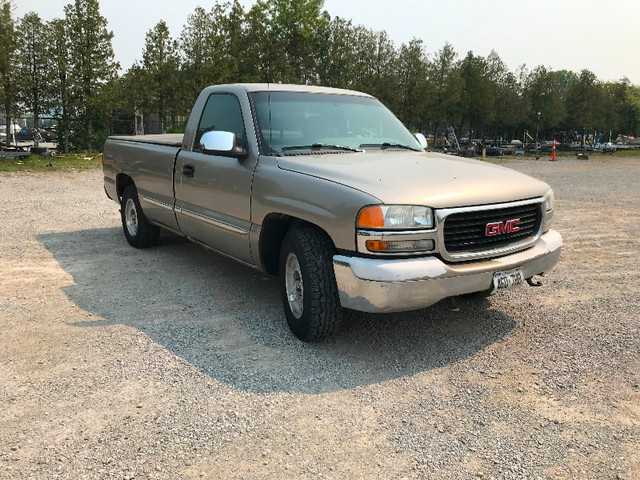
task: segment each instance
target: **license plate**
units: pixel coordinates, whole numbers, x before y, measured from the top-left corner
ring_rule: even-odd
[[[525,280],[521,268],[517,268],[513,270],[498,272],[494,273],[493,280],[493,294],[495,292],[512,288],[522,285]]]

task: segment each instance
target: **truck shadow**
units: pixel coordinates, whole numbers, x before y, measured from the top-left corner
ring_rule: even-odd
[[[237,388],[253,392],[282,392],[319,393],[342,390],[413,375],[465,359],[506,336],[515,326],[514,320],[500,312],[488,309],[489,301],[459,300],[460,310],[455,312],[446,301],[424,310],[382,315],[353,314],[333,338],[318,344],[306,344],[297,340],[288,330],[282,309],[277,278],[272,278],[198,246],[175,235],[162,233],[160,247],[139,250],[129,247],[119,227],[38,235],[38,239],[66,272],[73,277],[73,284],[62,288],[72,302],[92,315],[88,320],[71,324],[79,328],[98,328],[112,324],[121,324],[140,330],[174,354],[186,360],[213,378]]]

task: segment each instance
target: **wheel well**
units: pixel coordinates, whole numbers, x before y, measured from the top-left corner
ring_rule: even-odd
[[[289,230],[306,226],[310,226],[323,231],[326,235],[325,231],[316,225],[297,218],[281,214],[269,214],[263,221],[260,238],[260,259],[265,270],[268,274],[277,275],[279,270],[279,263],[280,251],[283,239]]]
[[[132,178],[125,174],[118,174],[116,178],[116,185],[118,200],[122,199],[122,194],[125,188],[130,185],[136,186]]]

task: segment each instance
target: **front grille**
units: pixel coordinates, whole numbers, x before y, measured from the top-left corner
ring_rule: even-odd
[[[446,217],[443,230],[445,248],[449,253],[470,252],[480,252],[484,250],[490,250],[507,247],[513,244],[521,242],[536,235],[539,230],[542,221],[541,204],[536,203],[526,205],[467,212],[453,213]],[[487,224],[498,222],[505,222],[519,218],[518,231],[504,233],[493,236],[486,236]]]

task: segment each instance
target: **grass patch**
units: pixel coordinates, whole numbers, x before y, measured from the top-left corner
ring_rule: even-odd
[[[635,149],[618,150],[612,154],[614,155],[612,156],[619,157],[640,157],[640,149],[634,148]]]
[[[58,171],[78,171],[96,169],[101,168],[101,154],[81,154],[55,154],[48,158],[44,158],[38,155],[33,155],[25,159],[9,158],[0,158],[0,172],[35,172]]]

